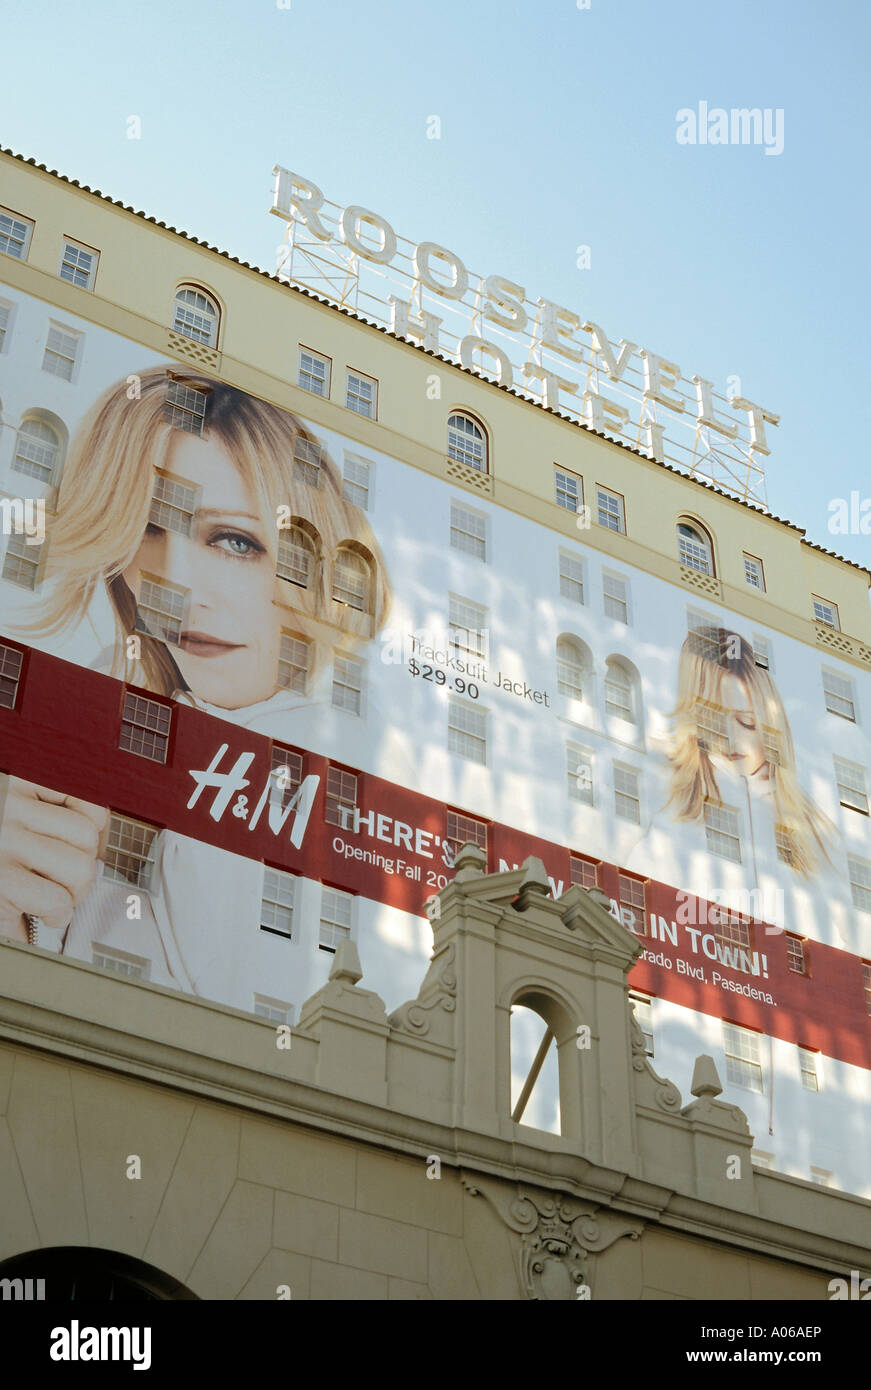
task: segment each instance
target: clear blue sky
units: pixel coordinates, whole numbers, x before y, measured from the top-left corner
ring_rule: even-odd
[[[869,158],[871,8],[853,0],[739,0],[717,5],[691,0],[593,0],[585,11],[572,0],[410,2],[406,0],[292,0],[288,10],[271,0],[135,0],[124,5],[98,0],[75,5],[46,0],[38,6],[5,7],[0,142],[256,264],[272,270],[282,225],[269,215],[272,164],[281,163],[318,183],[331,201],[374,207],[410,240],[432,239],[454,249],[475,273],[500,273],[601,323],[613,339],[625,336],[711,379],[719,391],[737,373],[745,395],[782,415],[767,468],[771,509],[805,527],[810,538],[871,568],[871,537],[828,534],[828,501],[856,489],[871,497],[868,331]],[[710,106],[784,109],[784,152],[769,157],[760,146],[678,146],[675,113],[704,99]],[[577,270],[575,247],[591,246],[591,270]],[[441,117],[442,139],[426,140],[426,117]],[[142,140],[126,139],[126,119],[141,116]]]

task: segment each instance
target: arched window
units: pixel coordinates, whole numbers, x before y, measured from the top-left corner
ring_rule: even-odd
[[[454,413],[448,419],[448,457],[484,473],[488,472],[487,438],[483,428],[471,417],[462,413]]]
[[[371,573],[369,564],[364,557],[349,547],[343,545],[336,554],[333,573],[332,596],[335,601],[345,604],[362,612],[370,612]]]
[[[682,520],[677,524],[677,534],[680,563],[686,567],[707,575],[714,575],[713,554],[710,538],[697,524]]]
[[[172,327],[174,331],[208,347],[214,347],[217,343],[220,313],[216,302],[203,291],[193,286],[181,286],[175,294]]]
[[[581,1108],[581,1078],[577,1027],[569,1006],[544,989],[532,985],[518,990],[510,1004],[508,1024],[508,1046],[511,1117],[514,1121],[568,1137],[580,1138],[582,1125]]]
[[[316,554],[315,542],[309,534],[298,525],[293,525],[288,532],[279,533],[276,573],[281,577],[303,588],[309,588],[314,573]]]
[[[55,478],[61,447],[59,435],[53,427],[39,418],[28,416],[23,420],[19,430],[12,466],[15,470],[33,477],[41,482],[51,484]]]
[[[568,634],[559,638],[557,642],[557,683],[559,692],[568,698],[581,701],[589,697],[588,685],[591,672],[591,663],[588,652],[583,643]]]
[[[637,723],[635,687],[636,683],[632,672],[618,658],[608,658],[606,666],[605,689],[605,706],[607,714],[630,723]]]

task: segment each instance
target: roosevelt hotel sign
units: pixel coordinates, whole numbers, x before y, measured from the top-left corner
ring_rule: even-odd
[[[379,214],[356,204],[342,207],[328,201],[317,184],[276,165],[272,212],[289,224],[279,253],[278,275],[385,327],[570,418],[766,508],[764,459],[770,452],[765,425],[777,425],[780,417],[740,393],[720,394],[704,375],[686,376],[677,362],[627,339],[613,341],[602,326],[547,298],[530,299],[525,288],[500,274],[474,275],[454,251],[430,241],[408,242]]]

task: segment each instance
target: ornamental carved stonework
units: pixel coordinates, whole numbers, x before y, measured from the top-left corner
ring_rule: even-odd
[[[455,943],[451,943],[433,958],[417,999],[406,1002],[392,1014],[389,1021],[392,1027],[422,1037],[429,1034],[434,1009],[453,1014],[456,1008],[457,977],[454,963],[455,953]]]
[[[461,1179],[470,1196],[484,1196],[510,1230],[520,1237],[517,1252],[519,1281],[527,1299],[539,1301],[575,1301],[582,1290],[588,1296],[592,1291],[595,1257],[623,1236],[637,1241],[643,1229],[643,1222],[628,1219],[566,1194],[552,1194],[520,1188],[515,1192],[492,1182],[466,1176]]]

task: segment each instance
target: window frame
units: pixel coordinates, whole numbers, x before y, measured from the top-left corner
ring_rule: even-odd
[[[647,885],[650,880],[644,876],[619,869],[617,877],[617,895],[616,900],[621,924],[635,935],[641,937],[648,937],[648,914]],[[639,913],[641,917],[640,928],[626,926],[623,917],[623,908],[632,913],[636,920]],[[640,895],[641,902],[635,899]],[[639,890],[633,894],[632,890]]]
[[[579,515],[584,505],[584,490],[583,475],[578,474],[554,462],[554,499],[557,506],[571,514]],[[560,487],[560,476],[577,484],[575,502],[575,506],[569,506],[560,500],[561,491],[565,497],[572,497],[568,489]]]
[[[171,765],[171,742],[173,731],[173,705],[171,701],[157,698],[151,693],[142,692],[136,687],[124,686],[121,699],[120,722],[117,745],[120,750],[162,766]],[[161,757],[130,745],[134,737],[134,730],[140,730],[140,741],[145,744],[147,735],[151,736],[154,748],[160,750]],[[160,711],[165,727],[153,728],[146,722],[152,707],[155,711]],[[124,743],[126,729],[128,742]]]
[[[713,578],[717,577],[717,570],[713,537],[706,527],[692,515],[680,515],[675,522],[675,535],[677,543],[678,560],[681,567],[694,573]],[[702,541],[702,548],[705,552],[708,568],[703,568],[699,565],[690,563],[691,555],[688,549],[690,542],[680,534],[682,527],[695,533]]]
[[[100,259],[100,253],[98,249],[81,242],[74,238],[63,235],[57,274],[60,279],[86,292],[93,292],[95,285]],[[80,285],[74,277],[77,267],[73,267],[73,278],[64,275],[63,270],[66,263],[67,248],[82,253],[92,258],[92,263],[88,272],[86,285]]]
[[[855,682],[852,676],[845,676],[831,668],[822,667],[822,679],[825,710],[853,724],[859,724]],[[843,683],[849,690],[849,696],[841,694],[830,688],[827,682],[832,680]],[[830,700],[840,701],[850,707],[853,713],[847,714],[840,710],[832,707]]]
[[[862,765],[854,763],[837,755],[833,755],[835,778],[840,806],[866,816],[871,815],[871,807],[869,803],[868,786],[866,770]],[[849,799],[850,792],[864,801],[864,805],[856,805],[854,801]],[[849,776],[856,773],[858,781],[854,783],[844,778],[845,773]]]
[[[612,760],[612,783],[614,795],[614,815],[616,819],[641,826],[643,820],[642,774],[640,769],[618,760]],[[637,818],[624,815],[619,810],[620,802],[619,797],[637,803],[638,813]],[[631,776],[635,779],[635,792],[632,796],[625,788],[618,787],[618,773]]]
[[[0,573],[0,578],[30,592],[36,592],[42,579],[44,558],[48,543],[44,541],[37,545],[30,545],[28,537],[21,533],[13,532],[7,536]],[[28,577],[28,582],[22,582],[22,576]]]
[[[748,552],[742,552],[746,585],[763,594],[767,592],[763,562],[761,558]],[[758,573],[759,583],[754,583],[750,576],[754,566],[758,566]],[[747,561],[751,562],[749,567]]]
[[[323,926],[338,928],[345,931],[347,935],[340,935],[338,939],[339,943],[343,940],[354,940],[355,914],[354,904],[357,896],[347,890],[338,888],[330,884],[321,883],[321,899],[319,911],[318,949],[332,955],[336,953],[338,945],[325,944],[323,937]],[[341,900],[347,900],[349,922],[345,923],[325,916],[325,897],[327,893],[334,895]]]
[[[489,658],[489,609],[484,605],[457,593],[449,592],[448,599],[448,644],[455,652],[464,653],[476,660],[487,662]],[[483,625],[474,627],[465,622],[458,616],[458,605],[466,605],[469,610],[476,610],[483,618]],[[457,640],[458,633],[463,641]]]
[[[223,306],[214,291],[195,281],[181,281],[173,291],[170,330],[171,331],[204,349],[218,351],[223,321]],[[186,308],[190,314],[198,314],[205,318],[203,311],[196,307],[180,305],[179,296],[185,292],[190,292],[203,298],[211,307],[214,312],[214,323],[210,330],[208,340],[189,330],[196,327],[192,324],[181,325],[179,321],[179,307]],[[200,328],[199,333],[205,331]]]
[[[447,726],[448,730],[447,749],[449,756],[458,757],[477,766],[488,767],[488,711],[470,702],[450,696],[447,705]],[[474,732],[470,729],[459,727],[453,723],[454,716],[462,713],[467,716],[476,716],[480,722],[479,727],[483,732]],[[470,739],[481,745],[482,757],[474,757],[456,745],[459,740]]]
[[[144,632],[171,646],[178,646],[189,611],[190,590],[171,584],[161,577],[143,572],[140,575],[140,596],[135,599],[137,622],[135,630]],[[178,635],[174,635],[173,630],[152,632],[147,626],[139,628],[139,619],[142,607],[142,587],[145,583],[181,598],[182,615],[178,617],[170,611],[168,613],[145,604],[146,612],[162,613],[163,617],[179,624]]]
[[[631,626],[630,582],[628,578],[616,571],[608,569],[602,569],[603,615],[613,621],[618,622],[627,627]],[[614,595],[607,592],[606,585],[609,581],[621,585],[623,590],[623,599],[617,599]],[[608,610],[608,603],[621,604],[625,612],[625,616],[618,616]]]
[[[859,911],[871,913],[871,862],[857,856],[848,853],[847,857],[848,869],[848,879],[851,890],[851,899],[854,907]],[[855,870],[861,871],[867,881],[853,877]],[[857,899],[857,894],[867,894],[867,904]]]
[[[298,347],[297,379],[296,384],[298,388],[322,399],[329,400],[331,393],[332,371],[332,359],[299,342]],[[313,362],[324,367],[323,390],[316,390],[312,386],[306,385],[302,379],[304,375],[314,380],[318,379],[315,373],[303,366],[303,354],[308,356]]]
[[[595,807],[595,765],[592,750],[570,742],[566,747],[566,761],[567,793],[570,800],[586,806]],[[582,769],[586,769],[590,775],[587,779],[580,776]]]
[[[587,590],[587,569],[584,557],[564,548],[560,547],[558,554],[558,570],[559,594],[561,598],[579,606],[586,606]],[[573,592],[567,592],[564,585],[573,586],[581,591],[579,597]],[[580,576],[566,571],[576,568]]]
[[[366,661],[347,652],[335,650],[333,660],[333,669],[331,685],[331,708],[361,719],[365,713],[366,671]],[[356,677],[360,685],[354,685],[348,680],[339,680],[337,668],[339,661],[357,668]],[[343,690],[350,690],[356,694],[356,707],[343,703],[337,703],[335,697],[337,687]]]
[[[202,439],[209,390],[191,383],[168,372],[164,405],[163,421],[173,428]],[[192,409],[193,402],[202,400],[202,411]],[[178,398],[172,399],[173,393]]]
[[[728,1020],[721,1020],[723,1049],[726,1063],[725,1071],[727,1084],[762,1095],[766,1094],[761,1042],[765,1034]],[[738,1072],[739,1076],[746,1076],[740,1064],[745,1067],[758,1069],[759,1087],[748,1084],[746,1079],[739,1079],[733,1074],[733,1070]],[[746,1039],[748,1046],[751,1038],[756,1055],[752,1057],[745,1057],[740,1049],[740,1043]],[[738,1050],[730,1048],[729,1030],[735,1030],[737,1036],[732,1042],[739,1044]],[[730,1067],[730,1063],[735,1063],[734,1069]]]
[[[839,610],[837,604],[816,594],[811,594],[812,604],[813,621],[836,631],[842,631]],[[832,612],[835,621],[831,622],[817,613],[817,604]]]
[[[264,861],[260,896],[259,929],[267,933],[289,941],[294,939],[294,920],[297,903],[297,884],[299,875],[277,867]],[[273,897],[267,896],[268,879],[270,874],[276,876],[275,890],[279,896]],[[281,920],[280,913],[287,914],[289,930],[282,930],[276,923]],[[268,915],[267,907],[273,911],[273,922],[265,923],[263,918]],[[280,895],[289,883],[289,901],[285,901]]]
[[[787,969],[790,974],[795,974],[805,978],[810,978],[810,973],[807,949],[807,938],[802,937],[795,933],[786,932],[785,936]],[[796,957],[801,958],[802,968],[798,970],[792,963]]]
[[[4,205],[0,205],[0,217],[9,217],[13,223],[17,222],[24,226],[24,235],[21,254],[17,255],[6,248],[0,246],[0,254],[5,254],[23,263],[27,262],[35,228],[35,221],[16,212]],[[0,228],[0,237],[9,240],[12,229],[7,233]]]
[[[0,710],[16,711],[18,703],[18,699],[24,682],[26,650],[10,642],[5,637],[0,640]],[[18,658],[16,675],[11,673],[15,665],[14,660],[9,662],[9,670],[6,669],[8,655],[10,655]],[[12,682],[11,701],[5,698],[8,692],[6,682]]]
[[[378,421],[378,415],[379,381],[369,375],[349,366],[346,366],[346,374],[345,407],[363,418]],[[351,381],[352,377],[373,387],[373,394],[371,404],[371,411],[362,411],[351,405],[350,400],[352,394],[351,387]]]
[[[730,863],[743,864],[741,849],[743,834],[743,820],[739,808],[705,801],[703,812],[703,820],[707,852]],[[737,857],[722,853],[714,847],[709,834],[709,829],[714,835],[719,835],[737,844]],[[712,818],[726,815],[734,817],[738,829],[734,832],[724,829],[722,824],[709,824],[708,817],[710,813]]]
[[[160,827],[146,821],[110,809],[105,844],[101,858],[103,866],[101,877],[110,882],[125,884],[144,892],[150,893],[153,873],[155,865],[155,847],[160,831]],[[138,830],[144,830],[150,833],[147,850],[144,855],[130,849],[124,850],[121,844],[113,845],[111,839],[115,823],[124,826],[131,826]],[[138,861],[139,867],[137,872],[140,876],[144,865],[148,868],[144,883],[139,875],[134,881],[120,873],[117,866],[117,861],[112,861],[110,866],[109,853],[127,856]],[[114,872],[106,872],[110,867],[114,868]]]
[[[486,514],[468,506],[457,499],[450,498],[449,534],[449,547],[461,554],[477,559],[486,564],[488,560],[488,518]],[[469,520],[479,523],[483,530],[483,536],[476,535],[467,525]],[[454,536],[467,537],[472,544],[468,545],[457,544]],[[458,513],[463,514],[463,525],[458,524]],[[475,541],[482,547],[480,552],[474,548]]]
[[[462,407],[449,410],[446,421],[446,443],[445,454],[448,462],[456,462],[485,476],[491,476],[491,455],[489,433],[483,422],[470,411]],[[472,431],[458,431],[456,426],[452,423],[455,419],[460,419],[474,426],[481,433],[481,451],[482,461],[481,465],[471,461],[475,456],[475,450],[455,445],[451,437],[451,431],[469,434],[470,438],[474,438]],[[455,446],[460,453],[450,452]]]
[[[84,333],[56,320],[50,319],[47,326],[41,366],[42,371],[58,380],[73,384],[78,380],[80,362],[80,349],[84,337]],[[58,371],[47,365],[49,357],[59,363],[69,363],[69,375],[64,371]],[[64,345],[51,346],[53,335],[62,340]],[[70,343],[72,347],[72,356],[68,350],[63,350]]]
[[[291,691],[305,696],[308,692],[308,688],[311,675],[311,668],[312,642],[296,633],[281,628],[279,636],[279,648],[277,682],[279,688]],[[285,642],[300,643],[305,649],[306,662],[305,667],[299,667],[295,662],[284,655],[285,647]],[[301,687],[292,682],[286,683],[281,680],[283,666],[287,666],[293,671],[302,670],[303,674]]]
[[[596,520],[598,525],[614,534],[627,535],[628,531],[626,517],[625,496],[603,486],[596,481]],[[619,505],[615,514],[611,508],[605,508],[605,515],[615,515],[618,522],[616,527],[602,521],[602,498],[615,500]]]
[[[483,850],[485,855],[489,855],[489,822],[479,817],[472,816],[465,812],[446,805],[445,812],[445,831],[442,842],[449,844],[454,858],[465,843],[473,843]],[[459,821],[463,821],[466,825],[474,827],[479,834],[467,835],[463,839],[456,833],[452,834],[451,817],[454,817],[454,831],[460,831]]]
[[[326,777],[324,783],[324,822],[346,831],[353,830],[353,824],[347,824],[342,815],[342,809],[352,812],[360,810],[360,773],[343,765],[328,761]],[[345,793],[345,778],[353,779],[353,802]],[[338,778],[338,792],[331,789],[331,782]],[[330,812],[335,809],[337,818],[332,820]],[[353,823],[353,814],[348,818]]]
[[[366,512],[370,512],[373,499],[373,487],[375,466],[372,461],[351,451],[345,450],[343,454],[342,481],[342,493],[344,500]],[[366,485],[348,478],[348,466],[366,469]],[[347,486],[365,493],[365,501],[361,502],[353,496],[349,496],[346,490]]]

